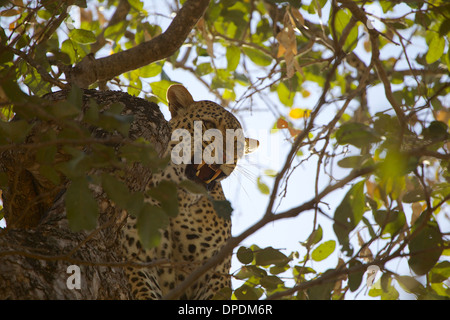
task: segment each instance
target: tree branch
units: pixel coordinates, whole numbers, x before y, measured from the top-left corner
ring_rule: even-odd
[[[269,223],[283,219],[296,217],[305,211],[312,210],[320,201],[322,199],[333,191],[343,187],[355,179],[370,173],[374,171],[377,167],[374,166],[370,167],[365,167],[357,170],[353,170],[348,176],[335,184],[327,187],[315,197],[299,206],[291,209],[279,214],[265,214],[260,220],[237,236],[230,238],[218,254],[207,260],[205,264],[198,268],[187,277],[183,282],[168,293],[163,299],[164,300],[176,299],[180,295],[193,283],[208,270],[220,263],[236,247],[245,239]]]
[[[393,95],[389,80],[387,74],[381,61],[379,57],[380,54],[379,49],[379,45],[378,36],[381,34],[369,24],[367,17],[362,9],[354,2],[350,0],[338,0],[344,6],[349,9],[354,17],[365,25],[369,33],[372,49],[372,62],[377,72],[378,76],[384,87],[386,97],[392,106],[398,118],[401,127],[404,128],[407,123],[405,116],[399,104]]]
[[[91,84],[97,81],[107,81],[115,77],[128,71],[133,70],[170,56],[183,44],[186,38],[208,6],[210,0],[187,0],[165,32],[151,40],[125,51],[119,52],[110,56],[97,59],[91,54],[86,56],[83,60],[68,72],[67,78],[70,83],[82,88],[86,88]]]
[[[97,52],[105,45],[107,41],[106,40],[104,36],[104,33],[107,28],[116,24],[126,19],[126,17],[128,14],[130,10],[131,6],[128,1],[129,0],[120,0],[118,6],[117,4],[116,10],[112,16],[108,24],[97,38],[97,41],[91,45],[91,53],[95,54]]]

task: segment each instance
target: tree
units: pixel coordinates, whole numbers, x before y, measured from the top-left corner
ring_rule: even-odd
[[[83,1],[1,1],[0,87],[1,116],[0,129],[0,182],[7,228],[0,234],[0,277],[2,298],[128,298],[114,246],[121,216],[119,207],[136,210],[148,172],[165,164],[158,156],[169,139],[164,119],[154,102],[165,103],[165,91],[173,81],[184,82],[169,76],[178,69],[198,80],[225,107],[260,113],[266,122],[289,142],[284,163],[275,170],[267,166],[255,183],[269,201],[260,220],[230,239],[222,251],[196,270],[165,298],[177,298],[190,283],[234,250],[240,265],[232,275],[236,281],[233,299],[346,299],[368,287],[368,296],[395,300],[405,291],[420,299],[449,299],[450,266],[448,204],[450,197],[449,162],[449,56],[450,5],[444,1],[352,1],[348,0],[276,1],[270,0],[166,1],[176,16],[167,20],[162,8],[147,10],[148,1],[130,0],[89,2]],[[312,213],[309,235],[292,235],[302,245],[291,253],[279,248],[240,245],[243,241],[271,223]],[[290,208],[278,209],[296,183],[294,176],[304,164],[316,171],[310,185],[314,195],[310,199],[299,198]],[[66,290],[67,265],[82,265],[83,275],[97,286],[83,290]],[[405,263],[406,271],[398,272],[390,266]],[[336,255],[336,265],[327,265],[325,258]],[[117,88],[141,99],[121,93],[103,90]],[[339,199],[336,204],[326,203],[332,195]]]

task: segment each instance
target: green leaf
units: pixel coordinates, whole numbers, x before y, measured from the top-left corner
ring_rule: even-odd
[[[214,209],[219,217],[221,217],[227,220],[230,220],[233,209],[230,202],[227,200],[215,200],[211,198],[210,199],[213,205]]]
[[[119,131],[123,136],[127,137],[132,122],[134,118],[133,115],[124,115],[120,114],[124,107],[123,103],[113,103],[108,110],[103,112],[98,115],[99,116],[96,124],[106,130],[110,132]]]
[[[373,287],[369,290],[368,295],[372,297],[375,297],[380,296],[382,301],[383,300],[394,300],[398,299],[399,295],[398,291],[395,288],[391,283],[391,277],[387,274],[383,274],[382,276]],[[380,288],[380,284],[381,282],[381,286]]]
[[[95,228],[97,224],[98,215],[99,213],[97,203],[94,198],[91,191],[88,186],[87,178],[83,176],[72,180],[65,195],[65,204],[70,228],[74,231],[87,230],[91,230]]]
[[[428,127],[423,130],[422,134],[425,140],[439,141],[443,141],[449,138],[448,127],[444,122],[438,121],[432,121]]]
[[[129,3],[135,10],[140,11],[142,10],[144,5],[142,1],[140,0],[128,0]]]
[[[322,240],[323,232],[322,227],[319,225],[317,229],[312,231],[312,232],[306,241],[307,242],[301,243],[301,244],[306,247],[310,247],[315,244],[316,244]]]
[[[264,277],[260,280],[260,284],[269,291],[277,289],[279,285],[284,285],[284,282],[278,277],[273,275],[269,275],[269,276]]]
[[[256,65],[265,67],[270,65],[271,64],[273,59],[269,56],[263,52],[257,49],[250,47],[243,47],[242,49],[245,54],[249,57],[251,61],[255,63]]]
[[[96,38],[95,34],[91,31],[83,29],[74,29],[69,32],[69,36],[71,40],[81,44],[89,44],[94,43],[96,42]]]
[[[208,194],[206,188],[202,185],[191,180],[183,180],[178,184],[179,186],[180,187],[191,193],[196,194],[201,194],[206,195]]]
[[[111,200],[115,202],[117,205],[123,209],[126,209],[128,201],[131,195],[129,190],[127,186],[123,182],[112,176],[108,174],[104,173],[101,177],[103,189]]]
[[[411,269],[418,275],[424,275],[434,266],[439,259],[443,250],[442,243],[442,236],[438,224],[435,222],[428,221],[424,226],[421,226],[423,220],[419,218],[416,222],[414,230],[418,230],[416,235],[411,240],[408,246],[410,251],[410,256],[408,263]]]
[[[307,290],[309,300],[330,300],[331,298],[331,294],[335,284],[335,282],[325,282],[320,284],[319,284],[312,287]],[[323,274],[326,275],[331,272],[332,272],[332,270],[328,270]]]
[[[338,161],[337,165],[343,168],[360,168],[368,166],[373,164],[373,161],[371,157],[363,156],[349,156]]]
[[[202,63],[198,65],[197,64],[196,72],[199,76],[203,76],[208,74],[212,72],[213,70],[210,63]]]
[[[60,183],[60,176],[57,171],[56,171],[54,166],[44,164],[39,166],[39,173],[46,178],[55,185],[59,185]]]
[[[278,250],[271,247],[269,247],[262,249],[258,250],[254,250],[254,255],[255,261],[255,265],[266,266],[273,264],[277,266],[283,266],[289,262],[290,260],[288,257]]]
[[[379,142],[381,140],[377,133],[371,128],[365,124],[352,122],[349,122],[344,124],[340,127],[336,133],[336,139],[339,144],[342,145],[350,144],[358,148],[368,147],[371,143]]]
[[[83,97],[84,93],[83,89],[80,88],[74,85],[72,85],[72,86],[69,93],[67,97],[67,101],[80,110],[82,109]]]
[[[339,36],[339,39],[342,33],[345,28],[349,23],[351,18],[351,14],[346,10],[341,9],[336,12],[335,18],[335,22],[334,26],[336,31]],[[358,27],[356,24],[349,33],[345,41],[344,45],[344,49],[348,51],[352,51],[356,47],[357,43],[358,35]],[[331,16],[330,21],[331,23]]]
[[[295,92],[290,91],[284,82],[280,82],[277,87],[276,92],[277,90],[278,97],[281,103],[288,107],[292,107],[294,102],[295,94]]]
[[[437,264],[431,269],[430,273],[431,277],[430,278],[430,282],[435,283],[440,283],[445,281],[450,278],[450,262],[448,261],[444,261]]]
[[[120,149],[120,157],[125,158],[130,162],[140,162],[145,165],[155,170],[163,169],[167,164],[170,158],[171,157],[161,158],[158,155],[158,154],[151,144],[150,144],[145,141],[139,141],[143,144],[138,145],[136,144],[137,140],[132,144],[127,144],[123,145]]]
[[[70,63],[75,63],[77,60],[77,51],[76,51],[74,43],[69,39],[66,39],[61,45],[61,52],[62,52],[68,55],[70,59]]]
[[[162,71],[162,65],[159,63],[152,63],[150,64],[140,68],[139,71],[139,76],[145,78],[155,77],[155,76],[159,75]]]
[[[383,234],[390,234],[392,237],[398,233],[404,227],[406,223],[406,219],[405,214],[401,211],[391,211],[389,212],[385,210],[378,210],[374,212],[374,218],[377,223],[383,230]]]
[[[445,45],[445,38],[440,36],[436,33],[435,35],[432,39],[429,45],[428,51],[426,55],[426,63],[431,64],[439,60],[443,53],[444,53]]]
[[[234,293],[235,297],[239,300],[258,300],[260,296],[261,298],[262,292],[263,294],[262,289],[255,288],[250,286],[246,284],[245,284],[235,290]]]
[[[19,120],[17,121],[12,121],[8,122],[0,121],[0,141],[7,137],[9,141],[7,142],[12,142],[19,143],[23,142],[28,134],[32,127],[27,121],[23,120]],[[6,144],[6,141],[2,142]]]
[[[418,297],[425,294],[425,289],[423,285],[418,281],[412,277],[408,276],[395,276],[395,278],[399,284],[402,288],[404,290],[409,293],[415,294]]]
[[[166,98],[167,88],[168,90],[169,86],[177,83],[167,80],[163,80],[159,81],[150,83],[150,86],[154,95],[160,99],[160,101],[167,105],[168,104]]]
[[[123,35],[125,31],[127,26],[125,21],[121,21],[113,25],[107,27],[104,33],[104,35],[105,39],[109,39],[113,41],[118,42]]]
[[[239,64],[240,58],[240,51],[238,47],[234,46],[228,46],[227,49],[226,53],[227,65],[227,70],[231,72],[231,71],[235,71]]]
[[[392,178],[401,177],[410,172],[414,170],[419,164],[419,158],[414,156],[409,155],[392,149],[387,152],[385,159],[381,164],[379,168],[378,173],[383,179],[385,181]]]
[[[426,200],[425,194],[422,188],[421,187],[417,187],[417,188],[406,193],[402,198],[403,203],[412,203]]]
[[[258,267],[254,265],[245,265],[247,266],[242,266],[238,273],[234,276],[236,279],[241,280],[250,279],[248,278],[258,279],[267,276],[267,272],[265,270]]]
[[[362,271],[358,272],[354,272],[350,274],[349,273],[348,280],[349,289],[353,292],[357,290],[359,288],[363,278],[364,272],[365,271]],[[355,260],[351,262],[350,261],[349,268],[354,267],[362,265],[363,264],[359,261]]]
[[[334,231],[342,247],[343,251],[347,251],[347,254],[351,254],[351,252],[348,235],[358,224],[362,218],[365,208],[364,180],[357,183],[348,191],[343,200],[336,210],[334,216],[335,222],[333,226]]]
[[[315,249],[313,251],[311,255],[311,258],[315,261],[321,261],[325,259],[333,253],[336,247],[336,243],[334,240],[330,240],[321,244]]]
[[[264,170],[264,175],[266,175],[270,177],[275,178],[277,176],[278,172],[275,170],[271,169],[268,169]]]
[[[164,211],[161,208],[145,203],[142,208],[137,219],[137,229],[140,240],[144,248],[148,249],[159,245],[161,237],[160,230],[166,228],[169,222],[168,218]]]
[[[178,195],[177,186],[173,181],[163,180],[156,186],[147,191],[147,194],[159,202],[163,211],[170,217],[175,217],[179,214],[178,199]]]
[[[354,168],[358,166],[363,156],[350,156],[340,160],[337,162],[338,166],[342,167],[343,168]]]
[[[294,277],[298,277],[300,275],[311,273],[316,274],[317,272],[313,269],[309,267],[299,266],[295,266],[293,270],[292,269]]]
[[[253,251],[249,248],[247,248],[242,246],[238,249],[237,253],[237,257],[240,262],[244,264],[248,264],[252,262],[253,260]]]
[[[261,182],[261,177],[258,177],[257,180],[257,186],[261,193],[264,194],[269,195],[270,193],[270,189],[265,183]]]
[[[227,301],[231,300],[232,294],[233,293],[231,288],[227,287],[225,287],[216,292],[216,293],[212,299],[213,300],[227,300]]]

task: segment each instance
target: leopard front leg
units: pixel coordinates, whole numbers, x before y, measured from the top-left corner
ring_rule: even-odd
[[[126,224],[122,231],[122,248],[125,258],[130,264],[125,270],[126,274],[133,298],[143,300],[158,300],[166,293],[164,287],[171,286],[165,278],[172,272],[160,264],[166,260],[170,260],[171,256],[169,242],[170,244],[170,233],[166,231],[161,232],[161,244],[156,248],[147,249],[143,248],[138,236],[136,224],[136,218],[132,216],[128,216]],[[158,265],[152,265],[153,262]]]

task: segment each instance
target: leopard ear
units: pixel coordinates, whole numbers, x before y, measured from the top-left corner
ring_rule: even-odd
[[[183,85],[175,84],[169,87],[167,91],[167,99],[169,106],[169,110],[171,115],[173,119],[181,110],[189,107],[194,101],[191,95]]]
[[[259,145],[259,141],[255,139],[249,138],[245,138],[245,152],[243,153],[248,154],[255,152],[258,149]]]

